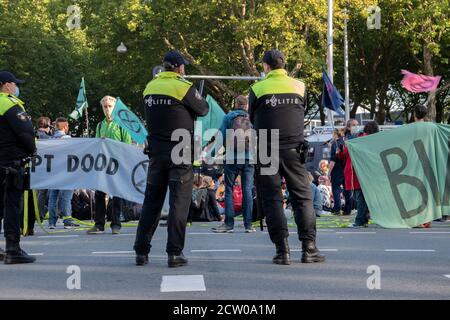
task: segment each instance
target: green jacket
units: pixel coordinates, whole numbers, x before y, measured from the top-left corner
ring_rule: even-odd
[[[105,118],[102,122],[98,123],[96,130],[96,138],[109,138],[113,140],[120,141],[128,144],[132,144],[132,141],[131,137],[127,131],[114,122],[108,122]]]

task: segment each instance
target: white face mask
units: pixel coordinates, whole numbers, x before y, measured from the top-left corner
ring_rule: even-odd
[[[353,136],[358,134],[358,131],[359,133],[358,127],[354,126],[352,126],[350,132],[352,136],[353,134]]]

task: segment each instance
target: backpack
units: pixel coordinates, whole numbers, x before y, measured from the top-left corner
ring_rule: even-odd
[[[237,150],[237,146],[242,144],[245,146],[245,150],[248,151],[250,148],[250,142],[248,136],[246,135],[247,131],[247,130],[252,129],[252,125],[249,118],[248,114],[243,115],[241,114],[237,116],[232,120],[231,130],[232,129],[233,129],[235,134],[234,141],[234,148],[236,152]],[[240,130],[237,133],[236,130]]]

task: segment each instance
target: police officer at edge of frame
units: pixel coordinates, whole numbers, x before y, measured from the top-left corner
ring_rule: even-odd
[[[22,212],[22,202],[25,185],[24,180],[24,159],[35,154],[36,150],[34,131],[33,125],[30,118],[25,111],[24,106],[24,102],[19,99],[19,89],[18,85],[25,82],[16,78],[14,74],[6,71],[1,71],[0,74],[0,222],[4,217],[4,234],[6,241],[6,253],[0,249],[0,261],[3,259],[5,264],[31,263],[35,261],[34,257],[30,256],[20,248],[20,231]]]
[[[321,255],[315,244],[316,236],[316,217],[314,211],[307,170],[304,165],[304,158],[302,154],[304,143],[304,135],[305,87],[304,83],[288,76],[285,68],[285,57],[279,50],[270,50],[265,52],[262,60],[264,71],[267,75],[265,79],[252,85],[249,94],[249,107],[250,119],[256,130],[267,129],[269,138],[271,129],[279,129],[279,167],[276,173],[272,175],[261,174],[261,167],[258,163],[256,175],[261,204],[266,217],[266,221],[270,238],[276,247],[276,253],[272,263],[286,265],[292,264],[288,242],[289,231],[283,209],[282,193],[281,189],[282,177],[286,180],[292,203],[299,239],[302,243],[302,254],[301,263],[324,262],[326,257]]]
[[[148,83],[144,93],[145,113],[149,135],[147,152],[150,159],[144,203],[137,231],[134,249],[136,253],[136,265],[143,265],[147,263],[153,235],[158,225],[168,186],[170,193],[169,197],[168,236],[166,251],[168,255],[168,267],[177,267],[186,265],[187,261],[182,252],[185,242],[186,227],[193,186],[192,145],[182,149],[182,157],[191,161],[185,161],[181,164],[175,164],[171,156],[172,150],[180,141],[172,141],[172,133],[178,129],[185,129],[193,142],[194,122],[197,116],[205,116],[208,112],[210,107],[193,85],[182,77],[185,73],[185,67],[188,63],[178,51],[168,51],[163,60],[164,72],[159,73],[157,77]]]

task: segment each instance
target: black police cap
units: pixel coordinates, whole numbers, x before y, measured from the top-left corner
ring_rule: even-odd
[[[172,66],[177,67],[181,66],[182,65],[188,65],[189,63],[178,51],[172,50],[168,52],[167,52],[165,56],[164,57],[163,62],[167,62],[171,64]]]
[[[25,81],[18,79],[17,79],[13,73],[6,71],[0,71],[0,83],[8,83],[13,82],[17,84],[23,84]]]

